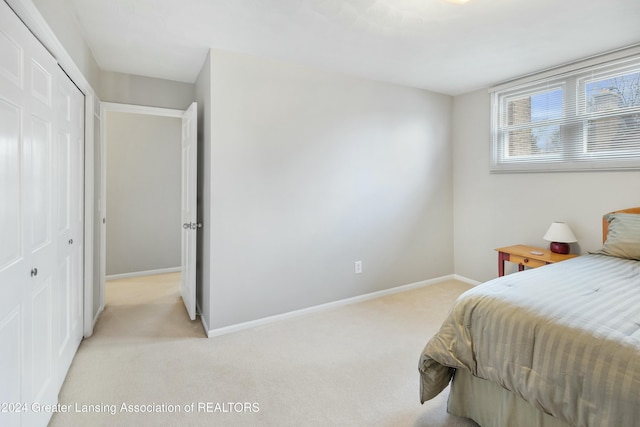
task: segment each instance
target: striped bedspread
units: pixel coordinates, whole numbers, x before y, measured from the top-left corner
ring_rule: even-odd
[[[517,394],[537,408],[576,426],[640,426],[640,262],[601,255],[586,255],[563,262],[502,277],[477,286],[459,297],[440,330],[426,345],[419,362],[422,402],[431,399],[445,388],[456,368],[465,368],[477,377],[492,381]]]

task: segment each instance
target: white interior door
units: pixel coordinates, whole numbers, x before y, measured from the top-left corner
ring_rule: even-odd
[[[181,218],[182,222],[181,255],[181,295],[190,318],[194,321],[196,314],[196,251],[197,231],[200,227],[197,218],[197,105],[194,101],[185,112],[182,118],[182,213]]]

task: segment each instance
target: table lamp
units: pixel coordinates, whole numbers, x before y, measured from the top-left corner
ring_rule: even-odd
[[[550,247],[551,252],[561,254],[568,254],[570,249],[569,243],[578,241],[575,236],[567,224],[563,222],[552,222],[543,239],[551,242]]]

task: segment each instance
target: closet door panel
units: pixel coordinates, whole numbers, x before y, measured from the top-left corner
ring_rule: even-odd
[[[33,333],[31,338],[32,342],[32,355],[31,364],[32,380],[31,389],[33,394],[32,401],[40,403],[48,402],[48,390],[53,380],[52,361],[51,331],[52,303],[52,278],[47,278],[41,286],[34,290],[32,300],[32,317]]]
[[[65,257],[59,263],[56,284],[56,310],[59,314],[56,324],[57,329],[54,334],[57,351],[56,357],[59,358],[63,355],[64,350],[69,343],[70,337],[70,314],[71,304],[69,296],[70,292],[71,261],[70,257]]]
[[[49,63],[43,65],[44,61],[40,61],[32,58],[30,70],[31,84],[31,95],[43,104],[47,108],[51,107],[52,103],[52,74],[46,69],[51,69],[51,61],[46,61]]]
[[[0,30],[0,56],[3,60],[0,64],[0,75],[8,82],[20,88],[23,88],[23,60],[24,56],[23,49],[18,42],[15,41],[12,32],[13,28],[15,25],[7,23],[4,19],[3,26],[4,30]]]
[[[57,180],[57,187],[58,192],[56,201],[57,209],[57,230],[59,235],[63,234],[69,231],[70,225],[70,200],[71,182],[70,159],[71,145],[70,134],[61,132],[57,136],[56,146],[57,152],[57,169],[58,173]]]
[[[26,214],[24,193],[25,183],[23,144],[24,100],[24,49],[15,39],[16,23],[8,19],[4,14],[0,14],[0,347],[0,376],[2,383],[0,390],[0,402],[22,402],[24,393],[22,372],[25,365],[23,343],[26,336],[23,327],[25,309],[23,287],[29,276],[29,267],[25,258],[26,242]],[[20,412],[0,412],[0,426],[18,426],[22,417]]]
[[[0,348],[0,402],[51,405],[57,403],[57,394],[82,337],[83,255],[83,195],[84,97],[59,67],[56,61],[34,37],[4,2],[0,1]],[[46,425],[51,415],[47,411],[0,412],[0,426]]]
[[[60,386],[82,338],[82,329],[83,309],[82,305],[83,285],[83,225],[84,209],[82,193],[84,189],[83,185],[84,107],[84,96],[66,76],[60,68],[55,74],[55,97],[54,101],[56,113],[56,174],[55,185],[57,222],[56,227],[56,235],[58,251],[58,271],[56,292],[60,307],[56,308],[56,330],[54,335],[57,347],[57,376]]]
[[[72,173],[71,178],[71,201],[70,206],[72,225],[72,231],[74,238],[72,261],[73,284],[72,288],[71,323],[74,347],[73,351],[74,355],[83,337],[83,319],[84,309],[83,305],[84,285],[84,217],[85,213],[84,198],[84,182],[85,178],[84,171],[84,151],[85,129],[84,125],[85,109],[85,96],[72,82],[66,79],[71,91],[71,150],[70,161]]]
[[[23,209],[21,197],[22,177],[20,133],[20,108],[0,98],[0,199],[3,205],[0,209],[0,260],[0,272],[17,262],[22,256],[23,241],[22,236],[22,223]]]
[[[0,373],[2,371],[3,385],[0,389],[0,402],[21,402],[21,350],[21,312],[19,307],[15,307],[13,310],[6,314],[4,318],[0,318],[0,340],[3,344],[3,350],[0,354]],[[0,425],[7,426],[19,425],[20,417],[20,412],[0,412]]]
[[[56,229],[58,246],[58,271],[56,283],[56,298],[57,302],[54,337],[56,346],[56,359],[61,360],[70,341],[71,277],[71,259],[68,248],[71,237],[70,228],[70,209],[71,173],[70,167],[71,141],[66,118],[69,116],[68,96],[58,88],[56,99],[58,124],[62,121],[66,126],[58,126],[56,141],[56,150],[57,174],[55,183],[57,190],[56,204],[57,220],[57,225]],[[64,378],[59,378],[60,385]]]
[[[31,248],[34,253],[48,246],[52,242],[51,229],[51,222],[52,212],[51,208],[52,194],[51,154],[52,150],[51,133],[51,122],[40,117],[32,116],[30,121],[31,133],[32,137],[29,146],[30,161],[29,165],[30,177],[28,196],[30,200],[31,212]]]
[[[23,198],[25,202],[25,253],[29,274],[22,280],[23,294],[23,394],[22,401],[28,404],[35,402],[45,405],[56,403],[58,391],[55,370],[54,320],[57,308],[54,304],[58,254],[55,230],[57,215],[54,208],[58,193],[55,184],[57,172],[55,160],[57,156],[55,140],[56,122],[53,100],[54,73],[58,64],[37,41],[32,39],[30,43],[25,41],[26,60],[24,97],[25,119],[23,126],[24,180]],[[22,425],[43,425],[49,420],[50,414],[29,411],[22,416]]]

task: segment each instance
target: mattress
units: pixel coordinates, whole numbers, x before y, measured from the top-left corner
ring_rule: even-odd
[[[466,369],[475,377],[490,381],[511,392],[541,411],[574,426],[633,426],[640,417],[640,262],[601,255],[586,255],[567,261],[498,278],[472,289],[459,297],[439,331],[427,344],[420,358],[419,369],[421,377],[421,402],[431,399],[446,387],[456,369]]]

